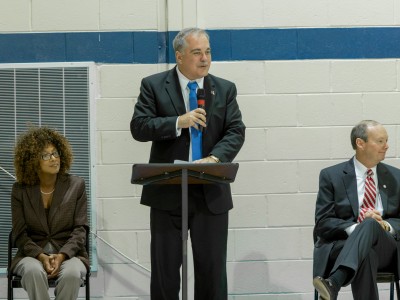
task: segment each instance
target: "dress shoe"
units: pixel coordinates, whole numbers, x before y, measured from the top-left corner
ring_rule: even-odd
[[[313,279],[313,284],[315,288],[318,292],[320,296],[320,299],[325,300],[337,300],[338,294],[338,290],[329,279],[325,279],[319,276],[318,276]]]

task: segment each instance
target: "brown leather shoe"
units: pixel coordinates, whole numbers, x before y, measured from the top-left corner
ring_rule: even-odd
[[[313,279],[313,284],[315,288],[318,292],[320,296],[320,299],[325,300],[337,300],[338,295],[338,291],[329,279],[325,279],[319,276],[318,276]]]

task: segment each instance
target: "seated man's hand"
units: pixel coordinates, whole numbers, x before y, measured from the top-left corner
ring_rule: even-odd
[[[379,222],[382,228],[386,231],[391,231],[391,227],[390,227],[389,223],[383,220]]]
[[[365,218],[372,218],[379,222],[381,222],[383,220],[381,215],[380,212],[374,209],[370,210],[365,213]]]

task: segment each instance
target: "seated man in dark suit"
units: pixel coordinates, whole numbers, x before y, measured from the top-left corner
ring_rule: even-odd
[[[356,155],[348,161],[323,169],[320,174],[315,218],[316,222],[314,230],[315,244],[314,251],[313,284],[322,299],[336,299],[341,287],[351,284],[354,299],[365,300],[379,299],[376,277],[378,271],[389,270],[398,274],[400,269],[399,239],[400,219],[400,170],[380,162],[385,158],[388,147],[388,136],[384,127],[376,121],[368,120],[359,123],[351,130],[351,142]]]

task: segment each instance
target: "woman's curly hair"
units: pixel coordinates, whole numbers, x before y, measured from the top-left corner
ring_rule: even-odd
[[[38,173],[40,166],[39,162],[40,162],[42,151],[50,144],[54,145],[57,150],[60,154],[60,167],[59,174],[62,175],[68,172],[72,164],[73,156],[71,147],[67,139],[62,135],[56,131],[47,127],[32,127],[25,133],[19,137],[14,152],[15,153],[14,160],[14,164],[17,181],[20,183],[28,185],[34,185],[39,183]]]

